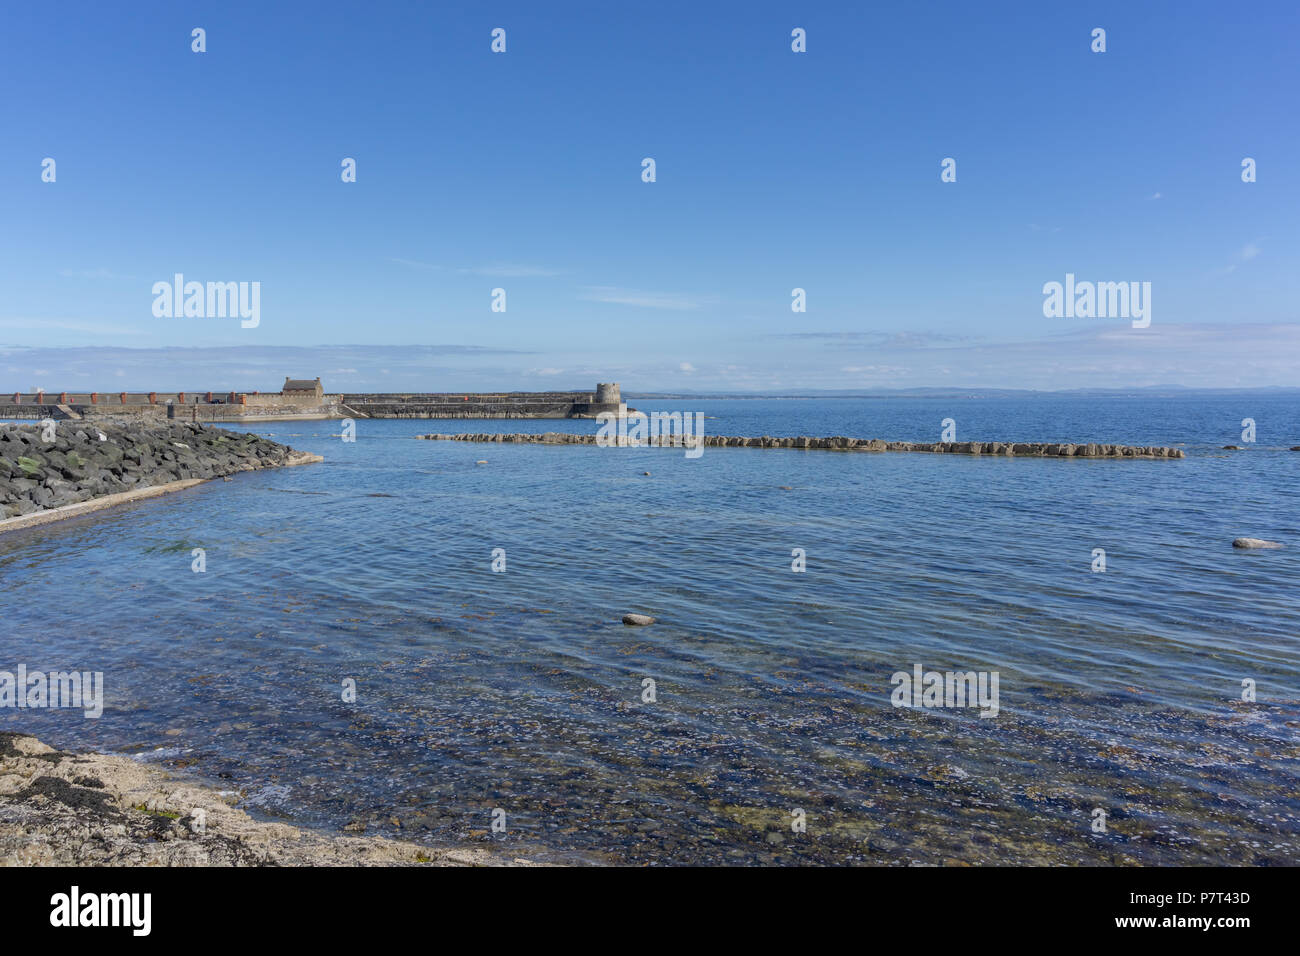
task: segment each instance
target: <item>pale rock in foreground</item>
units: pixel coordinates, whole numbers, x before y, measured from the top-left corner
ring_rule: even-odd
[[[223,795],[198,783],[174,778],[163,770],[120,755],[58,752],[27,735],[0,731],[0,866],[239,866],[262,865],[391,866],[426,864],[458,866],[493,865],[530,865],[529,861],[479,848],[440,849],[375,837],[342,837],[283,824],[257,821],[225,801]]]
[[[1241,537],[1233,540],[1232,546],[1236,548],[1249,549],[1278,549],[1284,546],[1280,543],[1258,538]]]

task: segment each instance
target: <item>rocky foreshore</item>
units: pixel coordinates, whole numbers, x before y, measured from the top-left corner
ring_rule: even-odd
[[[1025,457],[1133,458],[1178,459],[1185,457],[1181,449],[1169,447],[1104,444],[981,442],[945,442],[925,443],[852,438],[843,436],[821,437],[745,437],[709,435],[702,438],[704,447],[741,447],[810,449],[838,451],[888,452],[918,452]],[[546,433],[523,433],[427,434],[416,437],[426,440],[598,445],[596,434]],[[671,434],[645,440],[641,444],[662,447],[697,447],[701,438]]]
[[[195,423],[124,423],[67,421],[28,425],[0,425],[0,530],[39,521],[41,515],[73,511],[78,513],[244,471],[321,461],[320,457],[301,452],[253,434],[240,433]]]
[[[527,865],[530,861],[480,848],[438,849],[376,837],[336,836],[283,824],[256,821],[236,806],[240,795],[177,778],[160,769],[124,756],[92,753],[78,754],[54,750],[30,736],[0,731],[0,866],[179,866],[314,865],[338,866],[399,865]]]

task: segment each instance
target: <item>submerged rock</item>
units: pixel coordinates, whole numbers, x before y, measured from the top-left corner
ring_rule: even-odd
[[[1280,543],[1263,539],[1244,537],[1233,539],[1232,546],[1236,548],[1251,549],[1278,549],[1284,546]]]
[[[651,616],[635,613],[627,613],[622,618],[622,623],[629,626],[645,626],[654,624],[657,620]]]

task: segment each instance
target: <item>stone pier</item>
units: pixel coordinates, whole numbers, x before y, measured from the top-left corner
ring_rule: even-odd
[[[205,422],[237,422],[251,420],[372,418],[588,418],[604,412],[627,414],[618,383],[601,383],[591,392],[417,393],[325,393],[319,379],[287,379],[279,392],[245,392],[201,389],[170,392],[68,392],[0,393],[0,420],[29,419],[77,420],[82,419],[142,420],[159,419]]]

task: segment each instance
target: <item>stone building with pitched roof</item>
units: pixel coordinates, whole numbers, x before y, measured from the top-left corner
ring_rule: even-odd
[[[299,399],[321,399],[324,393],[320,377],[311,380],[286,378],[281,393],[284,397]]]

